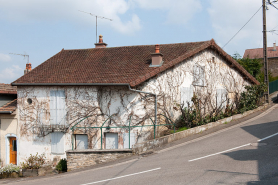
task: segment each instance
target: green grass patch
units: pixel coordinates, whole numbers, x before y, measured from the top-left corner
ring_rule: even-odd
[[[176,133],[182,131],[189,129],[186,127],[182,127],[175,131]],[[171,130],[170,133],[173,134],[174,132],[174,130]]]

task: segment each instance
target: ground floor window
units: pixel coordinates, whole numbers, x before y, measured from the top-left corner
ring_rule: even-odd
[[[86,134],[77,134],[76,136],[75,134],[76,142],[76,149],[88,149],[88,135]]]
[[[118,133],[105,133],[105,148],[108,149],[118,149]]]
[[[64,133],[60,132],[54,132],[52,133],[51,134],[51,153],[54,154],[64,154]]]

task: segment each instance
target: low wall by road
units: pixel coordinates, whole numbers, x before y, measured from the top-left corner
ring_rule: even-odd
[[[215,122],[208,123],[208,124],[192,128],[187,130],[172,134],[166,136],[151,140],[142,143],[138,143],[134,145],[133,146],[133,153],[138,154],[144,153],[150,150],[160,147],[164,145],[172,142],[186,137],[195,134],[199,133],[222,124],[230,122],[230,121],[239,119],[255,112],[263,109],[267,107],[267,104],[263,106],[259,107],[256,109],[245,112],[243,114],[239,114],[229,117],[219,120]]]
[[[80,168],[90,166],[97,164],[103,163],[115,160],[119,158],[126,157],[132,155],[132,150],[130,149],[120,149],[110,150],[106,149],[102,150],[84,149],[86,150],[70,150],[66,151],[67,159],[67,167],[68,171],[69,171]]]

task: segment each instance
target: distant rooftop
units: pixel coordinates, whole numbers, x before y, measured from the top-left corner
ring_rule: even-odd
[[[247,57],[251,59],[255,59],[256,58],[260,59],[263,58],[263,48],[258,48],[254,49],[246,49],[244,54],[243,58],[247,58]],[[273,58],[278,57],[278,50],[276,49],[276,45],[275,43],[274,47],[268,47],[267,50],[267,57],[269,58]]]

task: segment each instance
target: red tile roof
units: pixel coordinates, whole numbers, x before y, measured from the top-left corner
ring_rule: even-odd
[[[92,84],[129,84],[134,87],[162,72],[206,49],[213,49],[223,57],[227,62],[240,71],[242,75],[246,77],[252,84],[259,84],[259,82],[253,77],[229,55],[220,48],[213,39],[209,41],[171,44],[164,44],[160,45],[160,51],[163,55],[164,64],[160,67],[149,67],[151,62],[151,53],[155,53],[155,45],[128,46],[124,47],[99,48],[87,49],[63,50],[58,53],[22,77],[13,82],[12,85],[72,85],[77,84],[81,85]]]
[[[247,57],[251,59],[259,58],[257,59],[263,58],[263,48],[257,48],[255,49],[249,49],[245,50],[245,52],[243,58],[247,58]],[[276,48],[276,51],[273,51],[273,47],[268,47],[267,50],[267,57],[269,58],[273,58],[278,57],[278,45]]]
[[[11,86],[11,84],[8,84],[0,83],[0,94],[17,94],[17,87],[15,86]]]
[[[5,106],[0,107],[0,113],[7,113],[7,112],[11,113],[15,111],[17,107],[17,99],[13,100],[4,105]]]

